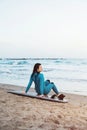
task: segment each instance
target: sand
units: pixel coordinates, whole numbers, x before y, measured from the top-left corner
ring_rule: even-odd
[[[24,90],[24,87],[22,87],[11,85],[0,84],[0,130],[87,130],[87,96],[82,96],[71,94],[66,94],[66,98],[70,101],[67,103],[61,103],[51,102],[35,99],[34,99],[27,97],[19,96],[8,93],[6,92],[9,90]],[[29,91],[33,91],[32,89]]]

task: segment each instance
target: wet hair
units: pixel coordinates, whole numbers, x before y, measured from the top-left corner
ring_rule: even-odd
[[[38,70],[40,65],[42,65],[40,63],[36,63],[34,66],[32,74],[33,77],[34,73],[38,73],[37,70],[37,68]]]

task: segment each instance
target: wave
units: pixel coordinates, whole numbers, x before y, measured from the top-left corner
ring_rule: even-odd
[[[55,63],[60,64],[66,64],[79,65],[87,65],[87,59],[59,59],[55,60]]]
[[[0,69],[0,74],[11,74],[12,72],[8,69],[4,68],[6,69]]]
[[[55,79],[60,80],[73,82],[82,82],[87,83],[87,79],[77,79],[71,78],[67,78],[63,77],[65,78],[62,77],[58,77]]]
[[[2,65],[6,65],[4,64],[9,65],[13,65],[14,63],[14,61],[10,61],[6,60],[7,61],[1,61],[0,64]]]
[[[24,65],[29,64],[25,59],[24,61],[20,61],[16,64],[19,65]]]
[[[1,60],[0,63],[0,65],[22,65],[29,64],[29,62],[25,60]]]
[[[52,69],[46,68],[48,69],[44,69],[43,72],[47,72],[54,71],[53,67]]]
[[[41,63],[43,61],[44,64],[48,63],[51,64],[51,63],[54,64],[52,63],[56,64],[60,64],[65,65],[63,64],[72,65],[87,65],[87,59],[71,59],[57,58],[7,58],[5,59],[0,59],[0,64],[4,65],[5,64],[11,65],[15,64],[19,65],[23,65],[31,63],[31,61],[35,61],[38,60],[36,61],[40,60]]]

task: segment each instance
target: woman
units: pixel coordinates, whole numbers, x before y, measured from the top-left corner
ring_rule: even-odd
[[[34,66],[33,71],[30,78],[28,85],[25,91],[27,93],[31,86],[34,81],[35,85],[35,89],[37,93],[38,96],[43,97],[43,96],[48,94],[51,90],[52,89],[58,96],[59,93],[54,83],[51,83],[50,80],[48,80],[44,81],[44,75],[41,73],[43,69],[42,68],[41,64],[40,63],[36,63]]]

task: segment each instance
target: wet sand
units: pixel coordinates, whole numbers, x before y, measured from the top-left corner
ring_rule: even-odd
[[[35,99],[27,97],[19,96],[8,93],[6,92],[9,90],[18,90],[23,91],[24,89],[24,87],[11,85],[1,84],[0,85],[0,130],[87,130],[87,96],[83,96],[71,94],[65,94],[69,102],[67,103],[60,103],[44,101],[44,100]],[[32,89],[30,89],[30,91],[35,91]]]

